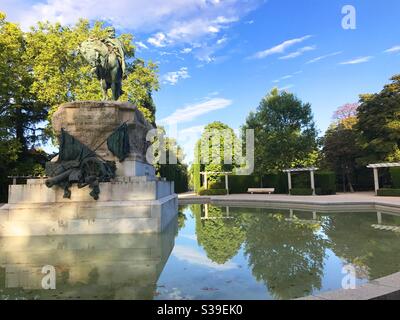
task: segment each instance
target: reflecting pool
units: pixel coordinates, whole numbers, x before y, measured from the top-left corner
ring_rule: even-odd
[[[180,207],[178,217],[162,235],[125,235],[0,238],[0,299],[290,299],[341,288],[343,284],[349,284],[349,270],[354,271],[356,285],[400,271],[400,215],[373,212],[327,213],[277,209],[225,207],[209,205],[189,205]],[[43,290],[43,277],[42,268],[47,265],[54,266],[56,290]]]

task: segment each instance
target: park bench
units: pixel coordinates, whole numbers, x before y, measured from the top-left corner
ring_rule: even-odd
[[[247,192],[252,194],[256,193],[263,194],[270,194],[275,192],[275,188],[248,188]]]

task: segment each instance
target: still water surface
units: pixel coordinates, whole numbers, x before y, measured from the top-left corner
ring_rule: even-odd
[[[208,205],[180,206],[178,218],[162,235],[108,235],[0,238],[0,299],[290,299],[341,288],[344,276],[343,266],[350,264],[355,268],[357,285],[395,272],[400,271],[400,216],[375,212],[355,213],[324,213],[277,209],[224,207]],[[56,290],[42,290],[42,267],[46,265],[54,266],[56,273]]]

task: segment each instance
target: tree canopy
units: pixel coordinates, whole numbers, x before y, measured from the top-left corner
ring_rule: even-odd
[[[280,92],[275,88],[262,99],[256,111],[249,114],[243,129],[254,129],[255,139],[255,171],[261,174],[272,173],[285,168],[295,166],[312,164],[315,160],[315,153],[317,149],[317,132],[314,122],[310,103],[304,103],[291,93],[285,92]]]
[[[361,95],[360,100],[361,104],[358,110],[358,128],[363,139],[363,147],[365,154],[361,160],[363,164],[380,161],[400,161],[400,74],[391,78],[392,82],[384,86],[381,92],[374,94],[367,94]]]

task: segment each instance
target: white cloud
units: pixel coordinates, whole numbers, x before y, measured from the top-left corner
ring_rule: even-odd
[[[20,0],[1,0],[1,9],[7,12],[11,21],[20,22],[25,29],[39,21],[47,20],[64,24],[74,24],[80,18],[85,18],[91,20],[103,20],[121,29],[132,29],[136,32],[156,33],[161,32],[169,38],[169,36],[186,41],[190,38],[206,36],[210,33],[216,33],[241,18],[264,2],[263,0],[232,0],[226,1],[204,0],[125,0],[102,1],[100,5],[98,0],[39,0],[35,2]]]
[[[302,73],[304,71],[300,70],[299,71],[292,73],[294,74],[286,75],[278,79],[271,81],[274,83],[278,83],[284,80],[290,79],[294,77],[294,76]]]
[[[168,43],[167,38],[165,34],[161,32],[158,32],[147,40],[148,43],[156,47],[165,47]]]
[[[217,40],[216,44],[219,45],[225,44],[228,40],[228,39],[227,37],[223,37],[223,38]]]
[[[210,112],[228,107],[232,104],[232,101],[227,99],[221,98],[214,98],[212,99],[208,99],[202,102],[194,104],[189,105],[183,108],[177,110],[169,116],[165,118],[160,120],[160,124],[174,124],[183,122],[187,122],[191,121],[199,116],[203,115]]]
[[[169,72],[162,77],[163,81],[163,83],[166,83],[172,85],[176,85],[179,80],[184,79],[190,78],[187,67],[182,67],[177,71]]]
[[[386,53],[399,53],[400,51],[400,45],[396,46],[395,46],[391,48],[384,51]]]
[[[238,268],[237,264],[230,262],[228,262],[222,265],[214,262],[208,259],[206,255],[198,251],[197,251],[190,247],[181,245],[175,245],[173,250],[172,255],[176,257],[177,259],[185,261],[192,264],[198,265],[203,267],[210,268],[218,270],[228,270]]]
[[[346,61],[339,63],[342,65],[353,65],[358,64],[365,63],[369,61],[374,57],[371,56],[368,56],[364,57],[360,57],[352,60]]]
[[[180,51],[180,52],[184,54],[188,54],[188,53],[192,52],[193,49],[188,47],[183,49]]]
[[[316,49],[316,46],[307,46],[302,48],[301,48],[298,50],[287,55],[281,57],[278,59],[284,60],[288,59],[292,59],[298,57],[302,55],[306,52],[312,51]]]
[[[338,51],[340,52],[336,52],[321,56],[315,58],[307,62],[306,64],[311,64],[322,60],[327,58],[339,55],[343,53],[342,51]]]
[[[258,52],[251,57],[254,58],[260,59],[275,54],[284,53],[286,49],[296,44],[299,44],[312,37],[311,35],[306,35],[306,36],[289,40],[287,40],[278,45],[268,49],[261,51]]]
[[[144,49],[148,49],[148,48],[143,42],[139,41],[138,41],[134,43],[136,44],[135,45],[139,48]]]

